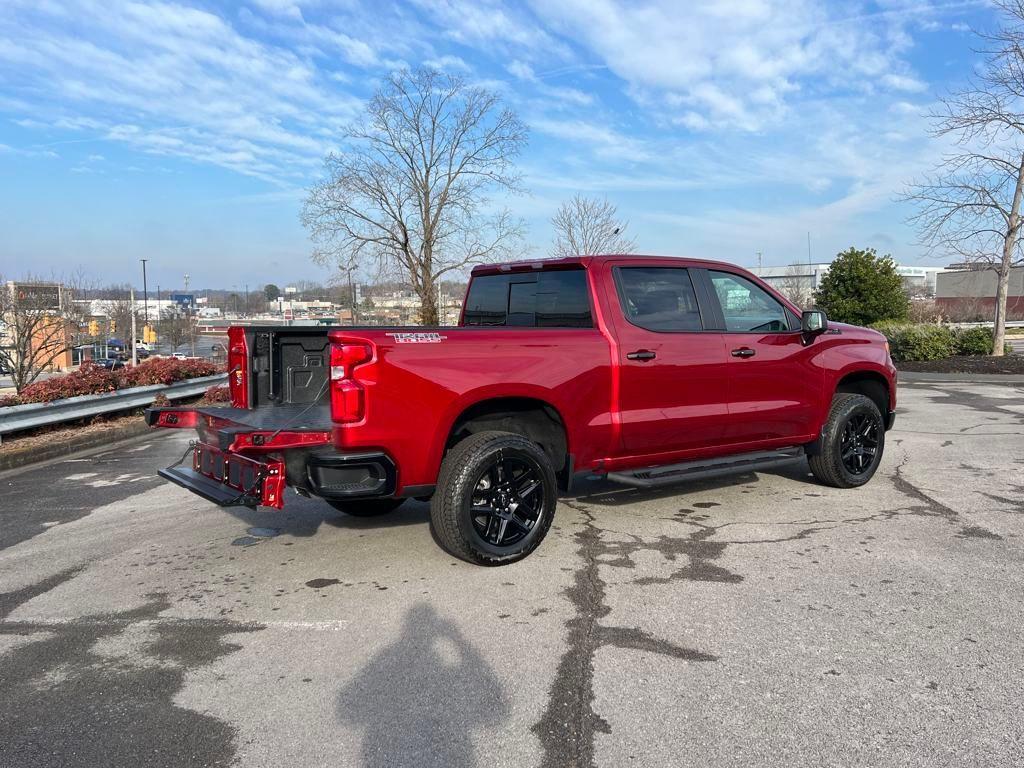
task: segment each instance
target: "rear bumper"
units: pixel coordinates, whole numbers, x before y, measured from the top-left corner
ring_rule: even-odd
[[[393,460],[382,451],[343,454],[321,450],[310,452],[303,450],[254,458],[199,441],[192,446],[191,466],[175,465],[159,471],[159,476],[221,506],[265,506],[279,509],[283,507],[286,482],[295,486],[300,492],[334,500],[388,497],[395,495],[398,474]]]
[[[310,492],[321,497],[335,500],[394,496],[397,484],[397,473],[395,463],[386,453],[379,451],[345,454],[327,451],[310,453],[306,465],[306,476]]]

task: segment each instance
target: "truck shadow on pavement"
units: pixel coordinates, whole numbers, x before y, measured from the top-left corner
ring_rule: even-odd
[[[365,768],[399,768],[403,766],[435,766],[449,768],[472,768],[478,764],[472,742],[473,732],[497,727],[509,717],[510,701],[493,669],[455,625],[441,617],[431,605],[419,602],[407,611],[399,638],[378,652],[339,694],[337,706],[339,720],[362,728],[362,761]]]
[[[257,509],[246,507],[225,507],[221,509],[251,527],[274,529],[282,534],[300,538],[315,536],[322,525],[355,530],[385,528],[412,525],[426,525],[429,519],[429,505],[410,500],[393,512],[377,517],[357,517],[335,510],[326,503],[317,499],[290,499],[285,511],[273,511],[261,508]]]
[[[813,477],[805,459],[782,467],[724,475],[717,477],[694,480],[681,480],[676,484],[647,489],[632,487],[605,480],[585,480],[574,486],[572,494],[563,494],[563,498],[600,506],[621,506],[677,496],[683,501],[686,496],[721,489],[744,487],[742,493],[751,492],[762,477],[776,476],[818,487],[823,487]]]

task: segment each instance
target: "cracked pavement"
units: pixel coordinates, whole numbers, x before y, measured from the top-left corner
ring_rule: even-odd
[[[995,385],[912,384],[901,387],[899,416],[878,475],[863,489],[844,491],[818,486],[803,464],[647,492],[594,482],[563,501],[541,550],[518,565],[483,569],[454,560],[436,547],[428,531],[426,505],[412,501],[384,519],[351,519],[316,501],[290,496],[284,513],[221,510],[154,476],[182,454],[188,435],[168,433],[0,476],[0,766],[482,766],[984,766],[1024,764],[1022,605],[1024,601],[1024,389]]]

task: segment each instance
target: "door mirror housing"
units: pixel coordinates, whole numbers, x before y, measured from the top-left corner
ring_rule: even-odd
[[[806,310],[802,312],[801,323],[801,329],[805,337],[809,338],[825,332],[828,328],[828,322],[826,312],[819,310]]]

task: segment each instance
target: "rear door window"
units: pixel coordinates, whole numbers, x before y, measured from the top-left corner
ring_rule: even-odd
[[[473,279],[467,296],[463,322],[467,326],[502,326],[568,328],[593,328],[589,291],[584,269],[571,269],[529,273],[482,275]]]
[[[624,314],[629,322],[644,329],[661,332],[688,332],[703,331],[703,326],[696,296],[689,272],[686,268],[670,267],[620,267],[615,270],[616,282]]]

